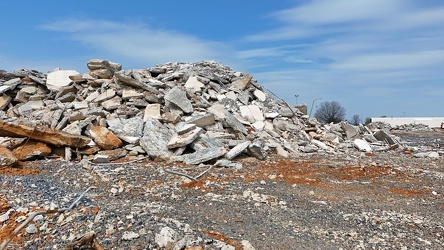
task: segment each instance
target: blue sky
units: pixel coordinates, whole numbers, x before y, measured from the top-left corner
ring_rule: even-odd
[[[89,59],[102,58],[122,64],[124,69],[137,69],[150,67],[168,62],[195,62],[203,60],[215,60],[236,70],[250,73],[260,83],[293,105],[296,101],[307,104],[310,109],[314,99],[323,98],[315,102],[315,108],[322,101],[338,101],[346,110],[348,120],[356,113],[360,118],[386,116],[444,116],[444,2],[431,0],[324,0],[236,1],[232,0],[218,1],[199,0],[187,1],[172,0],[154,1],[32,1],[16,0],[2,2],[0,50],[0,68],[9,71],[25,68],[47,72],[57,67],[87,72],[86,63]]]

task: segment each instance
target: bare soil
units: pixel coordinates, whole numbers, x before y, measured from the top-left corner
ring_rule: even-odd
[[[413,151],[397,149],[370,154],[360,153],[327,155],[321,154],[303,154],[290,159],[271,156],[265,162],[250,158],[238,159],[243,165],[242,169],[226,168],[212,168],[195,182],[185,177],[169,173],[165,169],[196,176],[209,166],[198,167],[180,164],[145,161],[124,163],[130,159],[106,165],[95,165],[85,162],[75,163],[56,160],[45,160],[30,162],[21,168],[0,170],[0,215],[11,209],[9,219],[0,224],[0,238],[2,242],[11,237],[11,233],[20,224],[19,216],[27,216],[28,212],[48,209],[51,204],[66,208],[86,188],[93,187],[73,210],[64,214],[50,214],[31,222],[39,229],[34,233],[28,233],[24,228],[12,240],[10,247],[14,249],[57,249],[69,246],[75,237],[89,231],[95,231],[98,242],[106,249],[159,249],[157,236],[162,228],[169,227],[175,232],[174,239],[187,241],[181,249],[247,249],[247,241],[257,249],[444,249],[444,160],[442,156],[438,158],[415,158]],[[444,132],[397,133],[408,143],[424,142],[441,151]],[[128,239],[123,236],[130,232],[138,236]]]

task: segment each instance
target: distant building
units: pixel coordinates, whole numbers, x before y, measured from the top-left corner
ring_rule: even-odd
[[[441,127],[441,123],[443,123],[444,121],[444,117],[379,117],[377,118],[371,118],[372,123],[373,122],[384,122],[389,124],[392,126],[396,126],[408,124],[422,124],[427,125],[432,128]]]

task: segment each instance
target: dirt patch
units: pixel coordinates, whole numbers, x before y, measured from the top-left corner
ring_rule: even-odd
[[[18,167],[0,167],[0,175],[35,175],[39,173],[39,170],[30,168]]]

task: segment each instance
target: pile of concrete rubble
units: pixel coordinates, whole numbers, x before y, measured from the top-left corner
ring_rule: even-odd
[[[19,161],[48,157],[63,157],[68,160],[86,159],[96,163],[105,163],[124,157],[142,158],[146,156],[156,160],[179,161],[190,165],[210,162],[219,166],[241,166],[236,157],[251,156],[263,160],[270,154],[277,154],[286,157],[292,154],[324,152],[333,154],[355,150],[369,152],[386,149],[400,144],[384,129],[373,129],[363,126],[353,126],[347,123],[322,125],[297,109],[290,106],[258,84],[249,74],[235,71],[228,67],[212,61],[203,61],[195,63],[169,63],[149,68],[133,70],[122,70],[122,65],[100,59],[87,61],[88,72],[83,74],[70,70],[58,70],[45,74],[32,70],[20,70],[13,72],[0,71],[0,165],[13,166]]]

